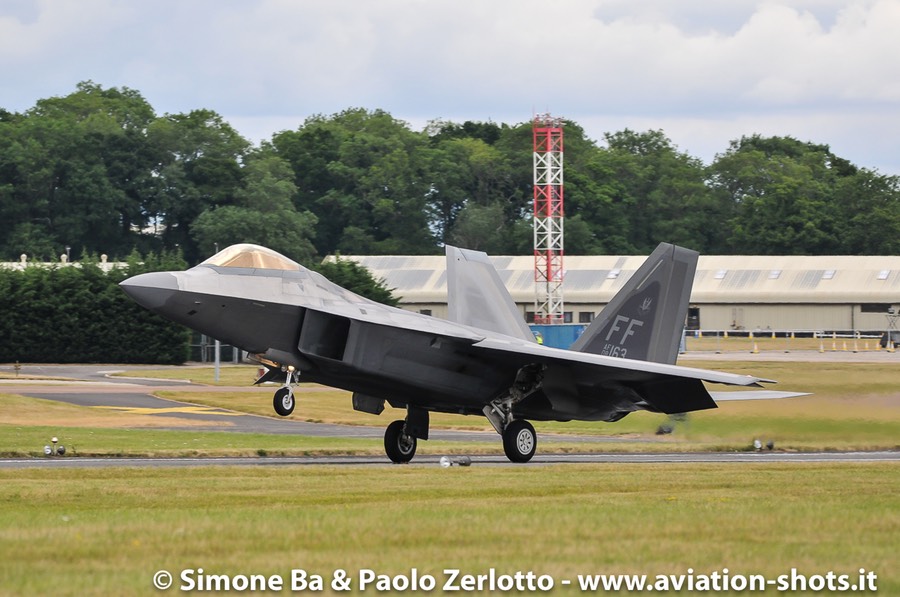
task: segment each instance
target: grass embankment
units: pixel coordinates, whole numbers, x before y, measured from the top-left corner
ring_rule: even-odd
[[[447,469],[415,467],[343,468],[320,467],[63,470],[0,470],[0,592],[12,595],[154,595],[150,577],[161,568],[177,576],[183,568],[201,568],[212,574],[277,574],[287,578],[295,567],[325,576],[326,584],[337,567],[354,574],[363,567],[387,574],[409,573],[411,568],[442,578],[442,569],[457,568],[468,574],[532,571],[560,579],[595,573],[684,574],[689,568],[702,575],[728,568],[731,574],[763,574],[773,578],[795,567],[803,574],[856,574],[860,567],[877,573],[879,594],[899,594],[900,464],[657,465],[612,465]]]

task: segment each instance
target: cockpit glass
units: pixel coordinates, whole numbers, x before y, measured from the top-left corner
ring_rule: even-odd
[[[247,268],[255,268],[294,271],[303,269],[298,263],[270,249],[255,244],[236,244],[226,248],[204,261],[201,265],[210,265],[224,267]]]

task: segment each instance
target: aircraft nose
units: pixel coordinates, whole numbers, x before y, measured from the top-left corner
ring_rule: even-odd
[[[119,285],[131,298],[144,307],[153,310],[158,310],[179,290],[177,277],[173,274],[168,272],[153,272],[137,275],[122,281]]]

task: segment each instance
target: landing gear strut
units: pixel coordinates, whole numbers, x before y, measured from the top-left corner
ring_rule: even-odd
[[[505,454],[510,461],[518,463],[524,463],[530,461],[535,453],[537,445],[537,437],[533,426],[526,420],[514,418],[513,407],[533,393],[540,389],[543,379],[543,367],[534,365],[524,367],[518,372],[515,382],[506,394],[494,400],[483,408],[483,412],[496,431],[501,435]]]

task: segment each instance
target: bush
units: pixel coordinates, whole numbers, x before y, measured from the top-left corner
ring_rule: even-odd
[[[176,255],[150,256],[143,260],[132,254],[128,267],[104,273],[92,258],[86,258],[81,267],[59,266],[44,267],[34,266],[19,270],[0,269],[0,362],[72,363],[76,362],[180,364],[188,360],[190,331],[158,316],[137,305],[117,285],[129,276],[150,271],[184,269],[185,263]]]

